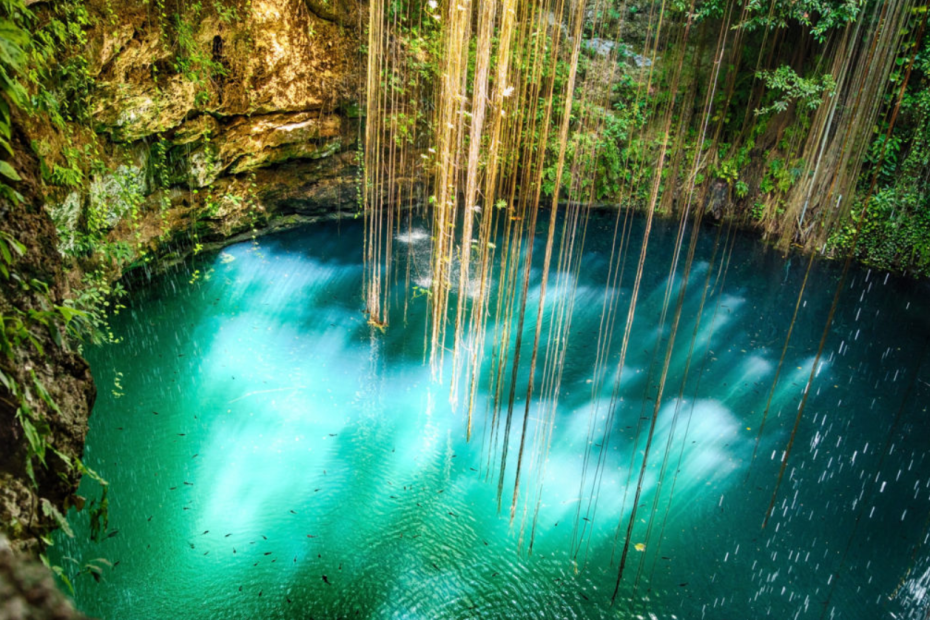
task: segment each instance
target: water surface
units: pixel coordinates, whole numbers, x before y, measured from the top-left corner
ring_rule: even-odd
[[[754,464],[749,464],[807,262],[803,257],[783,258],[750,238],[737,238],[726,271],[719,268],[727,233],[706,229],[698,245],[617,603],[610,605],[669,329],[658,330],[676,231],[661,224],[653,234],[614,422],[603,438],[613,388],[609,377],[592,400],[593,365],[613,231],[613,215],[592,214],[582,269],[570,287],[549,287],[548,300],[574,292],[577,300],[552,443],[545,471],[528,465],[526,481],[543,490],[532,555],[527,550],[535,505],[522,502],[512,526],[506,505],[513,486],[513,460],[508,465],[504,509],[498,514],[496,474],[500,446],[488,446],[487,393],[479,389],[474,438],[466,443],[464,407],[452,410],[448,388],[433,381],[423,353],[426,299],[405,292],[428,277],[428,234],[401,234],[393,323],[384,333],[367,325],[362,310],[361,222],[326,222],[234,246],[133,290],[133,304],[112,322],[119,343],[87,351],[100,390],[87,441],[86,463],[109,481],[109,537],[92,544],[86,512],[70,514],[77,537],[57,536],[51,558],[71,575],[80,610],[103,619],[226,618],[822,618],[853,618],[925,618],[930,571],[926,540],[930,497],[929,426],[930,370],[924,362],[930,328],[927,287],[862,269],[852,271],[823,353],[770,523],[761,527],[839,277],[839,265],[815,263]],[[613,376],[640,241],[633,241],[621,288],[609,375]],[[109,560],[99,583],[78,571],[95,557]],[[515,427],[522,419],[525,376],[519,377]],[[586,451],[603,473],[582,478]],[[533,407],[528,436],[536,437],[540,408]],[[527,314],[535,318],[539,270]],[[80,492],[94,498],[100,492],[86,479]],[[407,260],[413,261],[409,286],[405,280]]]

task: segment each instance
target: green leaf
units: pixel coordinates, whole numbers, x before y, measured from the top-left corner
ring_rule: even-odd
[[[13,167],[6,161],[0,160],[0,174],[14,181],[20,181],[21,178]]]
[[[65,517],[48,499],[43,498],[39,501],[41,502],[42,510],[45,516],[51,517],[66,535],[70,538],[74,538],[74,533]]]
[[[34,371],[30,371],[34,384],[41,399],[53,410],[61,416],[61,411],[48,392],[45,387],[36,375]]]

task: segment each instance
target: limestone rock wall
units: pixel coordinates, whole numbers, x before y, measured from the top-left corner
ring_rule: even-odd
[[[87,97],[95,147],[105,165],[89,172],[90,179],[82,189],[47,186],[47,207],[68,246],[70,232],[81,227],[81,211],[103,212],[113,240],[128,240],[156,254],[190,232],[213,240],[264,222],[279,212],[327,202],[334,210],[355,208],[355,150],[359,140],[358,96],[366,65],[359,46],[359,9],[354,0],[331,0],[322,4],[301,0],[226,0],[158,19],[152,2],[126,0],[115,10],[111,0],[86,0],[92,22],[84,55],[94,84]],[[40,122],[26,127],[33,143],[51,144],[49,161],[56,159],[56,129]],[[133,205],[129,196],[143,196],[142,205]]]

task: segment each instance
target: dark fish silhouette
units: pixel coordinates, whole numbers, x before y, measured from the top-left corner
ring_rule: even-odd
[[[207,535],[205,534],[209,533],[209,530],[205,530],[207,531],[204,531],[202,535]]]
[[[290,514],[291,513],[296,515],[297,514],[294,510],[290,510]]]
[[[119,534],[119,530],[114,530],[107,535],[107,538],[112,538]]]
[[[228,537],[232,535],[233,534],[229,533],[224,536],[224,537]]]
[[[267,556],[272,554],[272,552],[265,552],[264,555]]]
[[[327,584],[328,585],[332,585],[328,579],[329,578],[325,575],[323,575],[322,578],[323,582]]]

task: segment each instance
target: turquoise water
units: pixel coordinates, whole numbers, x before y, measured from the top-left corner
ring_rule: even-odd
[[[543,493],[531,556],[527,551],[535,501],[522,501],[512,526],[506,504],[512,492],[514,461],[508,461],[504,509],[498,514],[496,496],[500,446],[491,445],[485,390],[479,390],[474,438],[465,442],[465,411],[450,405],[448,386],[435,383],[423,356],[426,298],[404,294],[407,259],[415,284],[428,263],[428,235],[420,228],[400,234],[393,324],[383,333],[367,325],[362,310],[361,222],[322,223],[230,247],[189,267],[135,286],[132,305],[113,320],[119,343],[87,351],[100,391],[91,421],[85,462],[109,481],[109,537],[90,543],[88,511],[69,514],[77,536],[58,535],[50,558],[69,572],[81,611],[106,619],[223,618],[926,618],[930,577],[928,546],[930,364],[924,362],[930,328],[927,285],[855,269],[845,287],[769,523],[761,529],[840,273],[839,265],[815,262],[756,459],[750,468],[754,445],[807,262],[802,256],[785,259],[748,238],[736,238],[726,275],[718,267],[727,235],[708,228],[699,241],[617,602],[610,605],[669,330],[658,331],[675,231],[662,225],[653,233],[615,419],[604,435],[612,388],[609,376],[592,401],[593,366],[613,230],[613,215],[592,214],[582,269],[574,282],[577,299],[552,443],[544,470],[528,465],[524,480]],[[621,286],[611,366],[615,365],[638,252],[635,240]],[[94,558],[106,559],[99,583],[79,569]],[[514,459],[523,409],[519,387],[511,452]],[[528,432],[534,439],[541,413],[533,407]],[[535,318],[538,268],[527,315]],[[681,381],[694,335],[694,353],[684,388]],[[91,499],[100,493],[87,479],[80,490]],[[570,293],[550,287],[547,301]],[[701,306],[704,281],[713,286]]]

